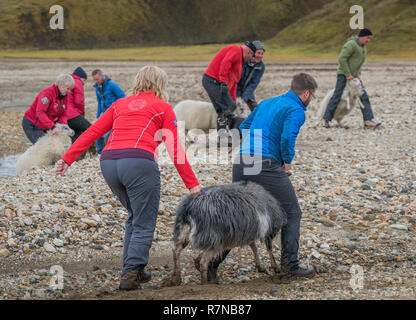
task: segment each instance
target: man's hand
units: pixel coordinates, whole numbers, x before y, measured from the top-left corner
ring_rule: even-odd
[[[189,189],[189,190],[191,194],[199,194],[197,193],[201,192],[201,186],[199,185],[196,186]]]
[[[282,166],[284,166],[284,170],[285,172],[289,172],[290,171],[292,167],[291,164],[286,164],[286,163]]]
[[[345,78],[348,80],[352,80],[353,78],[353,76],[351,75],[349,75]]]
[[[64,160],[60,159],[56,164],[56,174],[59,175],[63,176],[64,174],[67,170],[69,166]]]

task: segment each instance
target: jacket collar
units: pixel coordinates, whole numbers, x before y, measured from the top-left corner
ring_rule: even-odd
[[[307,109],[304,104],[302,100],[291,90],[289,90],[285,95],[289,98],[293,100],[296,104],[300,106],[306,111]]]

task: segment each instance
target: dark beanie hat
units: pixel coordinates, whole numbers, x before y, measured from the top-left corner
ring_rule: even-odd
[[[255,53],[257,49],[256,47],[252,42],[248,41],[245,43],[246,46],[250,48],[250,49],[253,53],[253,54]]]
[[[361,37],[372,35],[373,35],[371,31],[369,30],[371,29],[365,28],[361,30],[360,31],[360,32],[358,36]]]
[[[81,78],[86,79],[87,79],[87,75],[85,71],[80,67],[79,67],[75,69],[73,73],[73,75],[75,75]]]

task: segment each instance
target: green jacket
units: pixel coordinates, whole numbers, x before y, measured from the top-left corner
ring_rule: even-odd
[[[366,57],[366,47],[361,45],[360,44],[357,36],[354,36],[347,41],[343,47],[340,53],[338,61],[339,63],[337,71],[337,74],[342,74],[346,76],[351,75],[354,77],[361,73],[361,69],[363,64]]]

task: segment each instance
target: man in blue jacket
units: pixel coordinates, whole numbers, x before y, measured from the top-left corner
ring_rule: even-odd
[[[95,87],[98,105],[97,112],[97,119],[116,101],[121,98],[125,98],[125,93],[116,82],[112,81],[108,76],[103,74],[101,70],[97,69],[92,72],[93,81],[95,82],[94,87]],[[97,140],[96,144],[98,154],[100,154],[104,148],[106,142],[111,132],[106,133],[105,136]]]
[[[262,186],[278,200],[287,214],[287,224],[281,229],[281,272],[285,274],[290,278],[304,277],[309,278],[313,277],[316,272],[312,269],[307,269],[299,267],[298,255],[300,231],[301,212],[295,192],[288,175],[295,152],[295,145],[297,136],[301,127],[305,121],[305,112],[317,89],[317,84],[313,77],[307,74],[301,73],[294,76],[291,85],[291,90],[280,96],[265,100],[259,104],[244,122],[240,126],[244,138],[240,152],[233,165],[232,182],[245,180],[255,182]],[[225,258],[230,250],[226,250],[216,259],[210,262],[208,268],[208,279],[215,279],[218,266]]]
[[[249,107],[252,112],[257,105],[257,103],[254,94],[254,92],[258,85],[264,73],[265,69],[264,63],[262,61],[265,50],[264,45],[259,41],[257,40],[252,42],[256,49],[255,53],[252,58],[252,59],[245,63],[242,71],[242,75],[237,87],[237,97],[241,97],[245,101]]]

